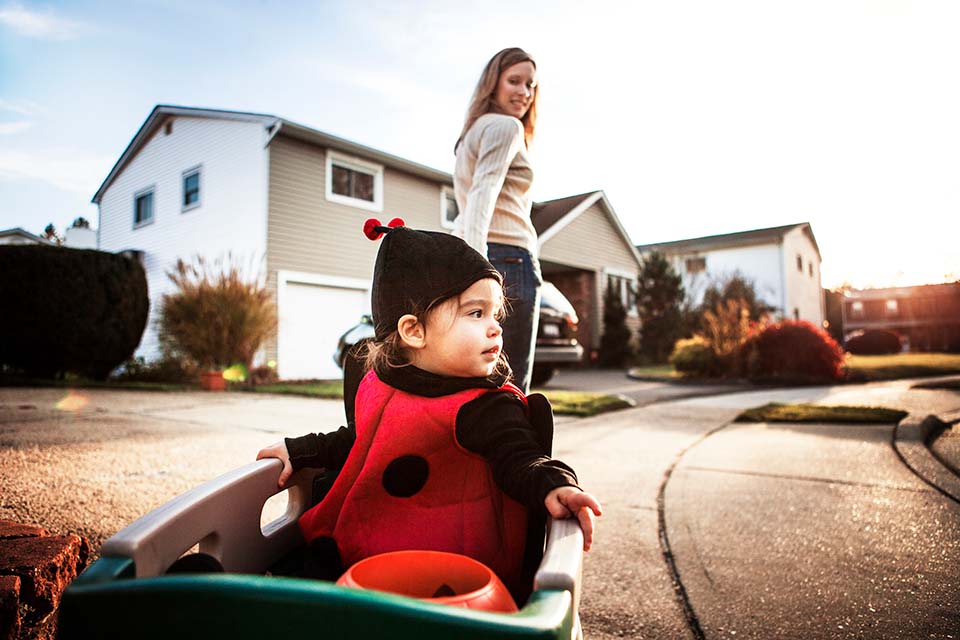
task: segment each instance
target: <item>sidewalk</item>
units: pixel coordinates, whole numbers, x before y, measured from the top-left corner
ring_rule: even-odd
[[[676,567],[675,578],[687,606],[684,613],[694,637],[768,640],[803,637],[813,640],[854,637],[889,638],[914,637],[951,637],[957,622],[956,567],[960,565],[960,478],[940,463],[931,451],[954,439],[954,430],[927,446],[942,423],[960,417],[960,396],[955,391],[916,389],[906,381],[841,387],[783,389],[681,401],[670,406],[719,411],[773,402],[899,407],[911,413],[901,424],[862,424],[729,423],[709,433],[680,454],[664,486],[662,539]]]

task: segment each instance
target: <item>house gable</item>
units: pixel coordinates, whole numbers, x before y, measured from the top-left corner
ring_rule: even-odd
[[[539,236],[538,241],[542,257],[581,267],[594,269],[612,266],[611,259],[616,261],[617,268],[628,269],[635,272],[639,269],[641,257],[602,190],[589,194],[538,204],[539,211],[534,212],[533,217]],[[554,208],[556,204],[564,202],[572,207],[562,213]],[[593,246],[598,251],[590,251]]]
[[[571,299],[581,318],[581,341],[587,349],[598,347],[601,335],[604,299],[603,294],[611,277],[620,284],[628,314],[628,326],[635,331],[638,325],[633,299],[626,286],[634,287],[641,264],[640,256],[602,191],[589,194],[538,204],[533,215],[534,224],[540,232],[540,261],[546,279],[552,279]]]

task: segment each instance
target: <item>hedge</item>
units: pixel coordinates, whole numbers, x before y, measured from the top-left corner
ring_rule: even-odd
[[[769,325],[758,334],[750,338],[743,346],[748,378],[762,380],[770,379],[795,382],[827,382],[841,379],[844,374],[843,368],[844,360],[843,351],[828,333],[808,322],[791,320]]]
[[[118,365],[131,357],[139,343],[146,325],[149,305],[146,275],[138,261],[118,254],[40,245],[0,245],[0,294],[5,310],[0,316],[0,367],[34,377],[51,378],[69,371],[102,380]]]
[[[891,331],[880,329],[869,329],[854,335],[847,339],[845,345],[847,351],[856,355],[886,355],[898,353],[902,350],[902,343],[899,335]]]

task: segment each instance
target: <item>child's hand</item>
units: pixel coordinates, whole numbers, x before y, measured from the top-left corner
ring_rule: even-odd
[[[594,517],[602,516],[602,509],[598,501],[591,494],[584,492],[575,486],[563,486],[552,490],[545,499],[545,507],[552,517],[560,519],[576,516],[580,523],[584,538],[584,551],[589,551],[592,545],[594,528]]]
[[[266,458],[278,458],[283,464],[283,468],[279,477],[278,484],[279,488],[284,488],[288,479],[289,479],[293,472],[288,452],[284,441],[281,441],[259,451],[256,458],[258,460]]]

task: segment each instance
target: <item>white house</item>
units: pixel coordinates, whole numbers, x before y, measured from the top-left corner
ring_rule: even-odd
[[[707,288],[712,284],[721,283],[737,273],[754,284],[757,295],[775,310],[774,315],[779,319],[803,319],[821,327],[825,317],[820,268],[821,256],[810,223],[799,223],[782,226],[720,235],[637,246],[642,255],[658,252],[665,256],[682,279],[689,300],[695,305],[700,303]]]
[[[230,256],[258,271],[278,304],[279,327],[262,349],[261,360],[275,363],[281,379],[340,377],[332,356],[339,336],[369,310],[370,284],[378,243],[370,242],[360,231],[369,216],[386,221],[399,215],[413,228],[440,230],[450,227],[457,214],[451,175],[272,115],[161,105],[154,108],[92,199],[99,207],[98,248],[107,252],[131,251],[140,256],[147,274],[151,307],[149,325],[136,355],[154,360],[160,353],[155,324],[162,296],[174,288],[166,276],[178,260],[203,255],[209,260]],[[563,292],[568,282],[577,288],[577,312],[590,332],[583,336],[587,347],[597,340],[604,282],[617,274],[636,275],[640,258],[602,191],[537,205],[533,218],[541,231],[542,265]]]
[[[47,239],[28,232],[21,228],[17,227],[0,231],[0,245],[22,245],[37,244],[53,246],[55,244]]]

